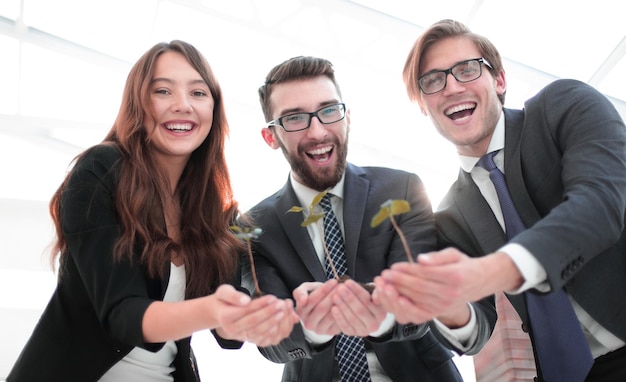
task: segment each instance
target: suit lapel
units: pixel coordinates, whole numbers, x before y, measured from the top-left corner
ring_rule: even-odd
[[[458,188],[456,191],[454,200],[462,215],[469,226],[469,229],[473,234],[479,244],[483,255],[493,253],[503,246],[507,241],[506,236],[500,225],[474,182],[469,174],[461,169],[458,180]],[[523,294],[513,295],[506,295],[525,322],[527,322],[527,316]]]
[[[303,263],[314,279],[322,282],[326,280],[325,272],[322,265],[319,260],[306,227],[301,227],[304,217],[302,213],[288,213],[287,211],[294,206],[300,206],[300,203],[295,194],[291,185],[290,181],[287,181],[275,205],[275,212],[283,230],[290,241],[292,246]],[[308,206],[301,206],[306,208]]]
[[[505,109],[505,158],[504,162],[505,168],[505,176],[510,193],[518,213],[527,227],[531,226],[541,218],[531,199],[524,181],[521,164],[521,136],[524,120],[524,111]]]
[[[344,187],[343,214],[344,236],[345,253],[348,267],[348,274],[354,277],[355,271],[358,242],[366,208],[367,198],[369,187],[369,181],[365,173],[360,169],[350,164],[347,165]]]
[[[493,213],[469,174],[460,169],[455,196],[455,202],[469,229],[477,240],[481,248],[483,254],[487,254],[493,252],[506,243],[506,238],[504,233]]]

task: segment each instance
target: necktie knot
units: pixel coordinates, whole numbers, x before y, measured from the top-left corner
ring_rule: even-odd
[[[332,194],[328,193],[324,195],[324,197],[320,200],[319,204],[322,208],[325,213],[328,213],[333,210],[332,209],[331,203],[331,199],[333,196]]]
[[[490,172],[495,169],[497,168],[494,159],[493,159],[498,152],[499,151],[494,151],[489,153],[488,153],[481,157],[477,163],[477,165],[485,169]]]

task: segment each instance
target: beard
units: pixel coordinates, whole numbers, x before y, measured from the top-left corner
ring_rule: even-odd
[[[303,147],[299,146],[297,153],[290,153],[283,144],[282,141],[278,140],[279,145],[294,174],[296,174],[304,185],[319,192],[323,191],[336,185],[342,177],[346,167],[348,146],[348,136],[342,146],[335,138],[331,143],[334,143],[333,155],[336,156],[336,163],[334,167],[320,168],[316,168],[310,165],[305,158],[307,155]]]

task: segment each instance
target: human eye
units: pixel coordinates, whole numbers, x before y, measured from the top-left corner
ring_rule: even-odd
[[[420,83],[424,89],[432,89],[440,87],[443,83],[445,77],[443,76],[443,72],[434,72],[423,76],[420,80]]]
[[[307,123],[308,114],[299,113],[295,113],[297,114],[292,114],[281,117],[280,120],[281,125],[287,130],[298,130],[303,128]]]
[[[340,105],[332,105],[319,110],[318,113],[321,116],[331,116],[335,115],[340,112]]]
[[[454,74],[463,78],[473,78],[477,72],[478,68],[477,62],[474,60],[469,60],[471,61],[466,61],[459,64],[455,67]]]
[[[306,120],[306,114],[290,114],[292,115],[287,115],[283,117],[282,116],[282,121],[288,123],[296,124]]]
[[[162,95],[166,95],[171,94],[170,91],[164,88],[157,88],[153,90],[153,93]]]
[[[207,92],[204,90],[195,90],[191,92],[192,95],[198,97],[202,97],[207,96],[208,92]]]

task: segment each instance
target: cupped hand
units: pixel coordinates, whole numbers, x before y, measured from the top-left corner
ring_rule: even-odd
[[[260,346],[275,345],[290,334],[294,324],[299,322],[291,300],[282,300],[270,295],[266,295],[252,299],[245,294],[237,291],[230,285],[224,285],[219,287],[213,296],[218,300],[218,325],[217,330],[219,335],[224,338],[250,342]]]
[[[373,303],[370,292],[353,280],[347,280],[337,286],[333,296],[333,305],[331,313],[339,329],[342,333],[347,335],[364,337],[377,330],[386,316],[386,312],[382,305]]]
[[[477,259],[471,258],[455,249],[448,249],[438,252],[434,252],[418,256],[418,262],[411,264],[405,262],[393,264],[391,268],[384,271],[374,281],[376,289],[373,299],[394,315],[399,323],[423,323],[436,317],[448,315],[453,318],[463,311],[463,317],[457,317],[461,321],[469,311],[466,305],[468,301],[473,301],[482,296],[476,290],[483,283]]]
[[[293,291],[293,296],[296,303],[296,311],[301,321],[305,328],[319,334],[335,335],[341,332],[331,313],[333,305],[333,295],[338,284],[336,280],[331,279],[323,283],[319,282],[305,282]]]

